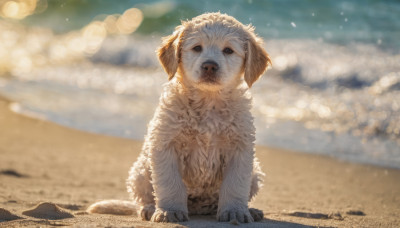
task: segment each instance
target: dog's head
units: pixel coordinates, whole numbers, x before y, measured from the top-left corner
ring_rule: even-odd
[[[244,79],[249,87],[262,75],[271,62],[268,55],[262,46],[262,40],[255,35],[253,26],[245,26],[232,17],[225,14],[215,13],[209,13],[201,15],[190,20],[177,27],[172,35],[164,38],[161,46],[158,50],[158,56],[165,70],[168,74],[171,80],[178,71],[179,80],[184,83],[188,82],[197,87],[203,90],[218,90],[224,87],[238,85],[241,81],[242,75],[244,75]]]

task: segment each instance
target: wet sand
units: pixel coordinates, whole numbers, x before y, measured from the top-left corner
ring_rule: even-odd
[[[141,221],[138,217],[88,214],[84,211],[91,203],[104,199],[129,199],[125,187],[125,181],[129,168],[138,156],[142,142],[81,132],[44,121],[18,115],[9,111],[10,102],[0,98],[0,227],[45,226],[55,226],[146,227],[234,227],[229,223],[218,223],[213,216],[192,216],[189,222],[177,224],[158,224]],[[350,163],[327,157],[287,151],[259,146],[256,151],[266,175],[265,185],[251,205],[264,211],[265,218],[262,222],[244,225],[246,227],[306,227],[310,226],[329,227],[400,227],[400,170],[390,169]]]

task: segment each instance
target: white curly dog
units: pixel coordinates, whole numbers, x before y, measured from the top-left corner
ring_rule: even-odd
[[[262,46],[262,40],[256,36],[252,25],[245,26],[232,17],[225,14],[215,13],[207,13],[184,22],[176,28],[173,34],[164,38],[161,46],[158,50],[158,57],[169,77],[169,82],[165,85],[155,114],[149,125],[141,154],[130,170],[127,185],[132,201],[105,200],[92,205],[88,209],[89,213],[130,214],[137,212],[145,220],[157,222],[176,222],[187,221],[192,214],[216,214],[218,221],[235,221],[247,223],[263,219],[263,211],[247,207],[248,203],[258,191],[261,185],[263,174],[255,157],[254,143],[255,139],[255,129],[250,111],[251,99],[248,89],[264,72],[270,63],[270,58]]]

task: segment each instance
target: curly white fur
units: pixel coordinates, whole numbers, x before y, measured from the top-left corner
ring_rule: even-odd
[[[256,194],[261,185],[262,173],[254,154],[255,129],[250,111],[251,99],[248,89],[262,74],[270,62],[268,55],[262,47],[261,41],[253,32],[253,27],[243,25],[230,16],[218,13],[210,13],[201,15],[189,21],[182,23],[171,36],[165,38],[158,52],[160,60],[169,77],[170,81],[166,84],[157,109],[153,118],[149,124],[141,154],[130,170],[127,185],[128,190],[143,219],[159,222],[175,222],[188,220],[188,214],[217,214],[218,221],[228,221],[236,219],[240,222],[251,222],[262,218],[262,211],[248,208],[248,203]],[[105,203],[92,205],[88,211],[106,213],[115,211],[115,200],[112,205]],[[214,63],[215,68],[212,72],[203,66],[206,61]]]

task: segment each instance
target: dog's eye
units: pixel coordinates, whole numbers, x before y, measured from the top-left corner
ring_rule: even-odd
[[[228,48],[226,48],[222,51],[226,54],[232,54],[234,51],[230,48],[226,47]]]
[[[195,46],[192,50],[196,52],[201,52],[202,51],[202,47],[199,45],[197,46]]]

